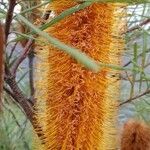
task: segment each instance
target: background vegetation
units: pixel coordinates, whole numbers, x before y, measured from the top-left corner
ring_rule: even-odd
[[[33,132],[34,125],[32,121],[33,105],[35,100],[34,95],[34,74],[36,58],[36,55],[34,51],[34,40],[37,40],[35,33],[48,39],[48,41],[62,49],[80,61],[88,68],[97,71],[98,67],[96,63],[85,55],[81,53],[77,50],[65,45],[56,39],[45,34],[42,30],[56,23],[68,15],[85,7],[91,4],[92,2],[81,3],[78,7],[74,7],[64,12],[59,16],[54,19],[52,14],[50,18],[46,23],[44,19],[47,19],[47,14],[43,15],[41,12],[42,6],[46,5],[49,1],[44,1],[42,4],[38,1],[32,1],[0,0],[0,18],[5,29],[4,32],[6,41],[5,50],[5,60],[4,93],[4,97],[2,101],[2,106],[3,110],[0,115],[0,150],[32,150],[32,139],[35,135]],[[121,71],[117,78],[121,81],[121,92],[119,108],[118,123],[120,128],[128,118],[138,118],[150,123],[150,14],[150,3],[141,3],[139,4],[131,4],[126,8],[128,15],[126,16],[127,22],[127,30],[123,35],[125,35],[126,45],[122,58],[122,62],[120,67],[110,66]]]

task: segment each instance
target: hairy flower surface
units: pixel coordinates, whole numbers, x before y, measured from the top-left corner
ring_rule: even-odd
[[[37,48],[37,53],[39,60],[37,64],[37,75],[38,79],[37,84],[37,91],[36,95],[37,99],[36,108],[37,109],[36,116],[38,123],[41,127],[38,132],[42,132],[44,146],[44,150],[100,150],[115,149],[116,147],[115,130],[116,106],[119,94],[119,83],[115,77],[111,77],[118,72],[108,68],[102,68],[98,73],[94,73],[86,68],[81,64],[67,54],[49,44],[47,44],[43,39]],[[121,29],[121,22],[119,26],[119,17],[116,16],[121,13],[117,10],[121,7],[116,4],[110,4],[94,3],[86,8],[75,13],[65,18],[61,21],[53,26],[48,28],[46,32],[68,45],[78,48],[89,56],[97,61],[110,64],[119,65],[122,44],[122,40],[119,39],[119,33]],[[71,0],[55,0],[50,4],[50,8],[57,16],[63,11],[77,4],[78,3]]]

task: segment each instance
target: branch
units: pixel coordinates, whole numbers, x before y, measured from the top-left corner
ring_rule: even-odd
[[[13,103],[17,106],[24,115],[26,115],[23,109],[17,101],[16,99],[17,99],[11,90],[5,86],[3,88],[8,95],[11,96],[11,99]]]
[[[5,25],[5,38],[6,42],[7,40],[9,33],[12,20],[13,16],[14,8],[16,5],[16,0],[9,0],[9,7],[6,18]]]
[[[31,38],[27,43],[23,50],[22,49],[22,53],[15,62],[11,68],[11,72],[14,76],[16,73],[16,71],[18,67],[27,56],[28,55],[32,44],[33,44],[33,40]]]
[[[150,24],[150,18],[149,18],[145,20],[139,24],[133,27],[132,27],[125,32],[124,34],[127,33],[131,32],[140,28],[144,25],[148,24],[149,22]]]
[[[29,81],[30,87],[31,99],[34,100],[34,92],[35,94],[34,84],[33,71],[34,67],[33,69],[34,65],[34,51],[33,50],[29,53],[28,57],[29,61]]]
[[[7,60],[11,61],[10,60],[15,50],[18,43],[19,42],[16,42],[11,50],[10,54],[8,58],[10,58]]]
[[[8,68],[7,69],[7,64],[5,67],[5,78],[4,78],[6,82],[9,86],[11,89],[13,94],[11,94],[13,97],[20,105],[23,109],[26,115],[31,122],[32,124],[33,120],[33,109],[29,102],[28,103],[28,98],[24,95],[18,86],[15,80],[15,76],[11,74]]]
[[[150,94],[150,89],[147,90],[141,94],[138,95],[134,97],[130,98],[127,100],[119,104],[119,106],[121,106],[132,101],[137,99],[147,94]]]

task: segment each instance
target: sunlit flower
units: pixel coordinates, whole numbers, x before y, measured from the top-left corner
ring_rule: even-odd
[[[37,47],[37,54],[39,58],[37,66],[37,77],[38,75],[36,98],[37,96],[37,103],[36,103],[38,123],[42,128],[44,145],[44,149],[49,150],[104,150],[116,148],[116,137],[115,122],[117,110],[116,106],[119,95],[119,83],[116,78],[110,75],[115,74],[118,72],[108,68],[102,68],[97,74],[89,70],[65,53],[49,44],[45,43],[43,39],[43,43],[40,43]],[[119,65],[120,61],[120,56],[123,43],[119,36],[119,32],[122,26],[119,22],[119,16],[122,14],[118,11],[119,7],[117,4],[105,4],[95,3],[86,8],[75,13],[65,18],[61,21],[53,26],[48,28],[46,32],[57,38],[64,43],[78,48],[97,61],[110,64]],[[55,0],[50,4],[50,8],[58,15],[63,11],[77,4],[77,2],[73,2],[70,0],[60,0],[62,1]]]

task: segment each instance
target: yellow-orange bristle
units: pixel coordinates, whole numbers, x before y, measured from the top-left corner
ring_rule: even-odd
[[[37,83],[37,102],[36,106],[37,110],[37,116],[38,122],[42,127],[44,134],[44,150],[104,150],[116,148],[115,135],[115,127],[116,106],[119,94],[119,83],[108,75],[111,73],[118,73],[109,68],[102,68],[99,73],[94,73],[88,70],[67,54],[49,44],[41,47],[43,50],[37,52],[41,60],[36,67],[40,70],[38,74],[41,78]],[[117,4],[102,4],[96,3],[91,5],[83,10],[79,11],[64,19],[52,27],[49,28],[45,31],[65,43],[80,49],[95,60],[105,63],[119,65],[120,61],[120,48],[122,48],[122,41],[117,38],[113,38],[113,34],[119,37],[119,33],[116,29],[116,24],[119,20],[114,17],[117,8],[118,8]],[[69,8],[77,4],[76,2],[63,0],[62,1],[54,0],[50,5],[54,12],[60,13],[65,9]]]

